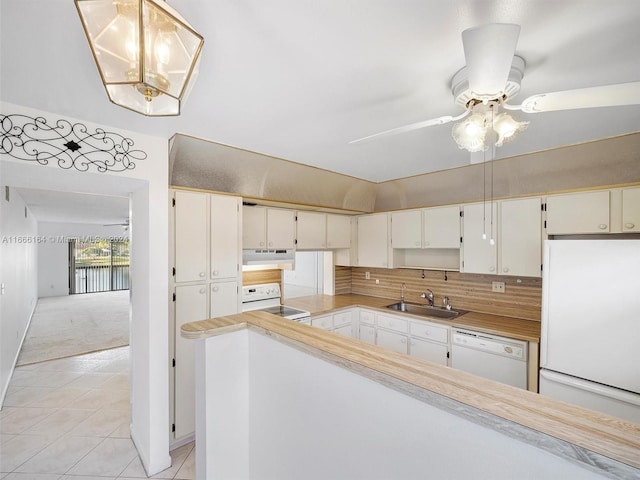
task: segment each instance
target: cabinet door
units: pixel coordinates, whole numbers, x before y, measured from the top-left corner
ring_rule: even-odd
[[[377,314],[376,318],[378,327],[381,327],[390,330],[394,330],[400,332],[408,332],[408,324],[406,318],[384,314]]]
[[[242,223],[243,227],[242,246],[243,249],[266,249],[266,208],[257,206],[243,206],[243,218]]]
[[[408,347],[407,336],[397,333],[389,331],[382,329],[377,329],[377,337],[376,344],[384,348],[386,348],[396,352],[401,353],[408,354]]]
[[[424,248],[460,248],[460,206],[454,206],[427,208],[423,210],[423,244]]]
[[[542,251],[542,225],[541,198],[528,198],[516,200],[502,201],[500,205],[500,237],[499,241],[500,261],[500,274],[534,277],[541,277]]]
[[[358,338],[363,341],[370,344],[376,344],[376,329],[373,325],[359,324]]]
[[[206,280],[207,276],[208,225],[207,218],[207,208],[208,196],[204,194],[189,192],[175,191],[174,222],[175,266],[175,282],[200,281]]]
[[[495,203],[487,202],[485,204],[481,203],[475,204],[464,205],[462,257],[463,263],[461,271],[468,273],[496,273],[497,265],[497,247],[495,243],[491,246],[490,239],[493,238],[497,243],[497,209]],[[483,240],[483,234],[487,236]]]
[[[551,196],[547,197],[547,222],[546,226],[548,234],[571,234],[604,233],[609,232],[610,191],[601,191]]]
[[[239,270],[241,249],[240,240],[240,211],[241,199],[236,197],[217,195],[210,195],[210,223],[211,227],[210,238],[210,255],[211,259],[210,272],[210,278],[214,280],[222,278],[237,278]]]
[[[352,326],[350,325],[344,325],[340,327],[338,327],[333,330],[334,332],[347,337],[352,337]]]
[[[357,243],[358,247],[358,265],[372,267],[388,267],[388,217],[385,212],[384,214],[378,214],[359,216],[357,221],[358,239]]]
[[[174,410],[175,438],[181,438],[194,433],[195,428],[195,420],[194,416],[195,404],[195,389],[194,374],[195,368],[194,341],[182,337],[180,333],[181,326],[190,322],[208,319],[207,296],[208,285],[204,284],[180,286],[175,287],[175,302],[174,306],[175,324],[174,336],[175,348],[174,388],[175,392],[174,399]]]
[[[411,338],[410,342],[409,353],[412,356],[442,365],[447,365],[448,360],[447,356],[448,348],[446,345],[435,343],[415,338]]]
[[[623,232],[640,232],[640,188],[629,188],[622,190],[622,226]]]
[[[295,247],[295,213],[293,210],[279,209],[273,209],[269,208],[267,211],[267,247],[277,249],[291,249]]]
[[[342,249],[351,247],[351,217],[344,215],[327,214],[326,234],[327,248],[334,249]]]
[[[317,250],[326,248],[326,225],[327,221],[326,214],[313,212],[298,211],[296,224],[297,230],[297,249]]]
[[[210,284],[210,313],[209,317],[212,318],[239,313],[240,311],[239,287],[237,281],[230,281],[226,282],[218,282]]]
[[[391,241],[392,247],[397,249],[414,248],[422,248],[422,212],[419,210],[410,210],[408,211],[391,212]]]

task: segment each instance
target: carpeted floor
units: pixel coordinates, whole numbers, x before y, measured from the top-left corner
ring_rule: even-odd
[[[43,298],[39,299],[18,360],[17,365],[24,365],[118,347],[129,345],[129,290]]]

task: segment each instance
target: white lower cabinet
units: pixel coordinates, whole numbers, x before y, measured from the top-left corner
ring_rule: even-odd
[[[373,325],[363,324],[361,323],[358,328],[358,338],[363,341],[370,344],[376,344],[376,327]]]
[[[321,315],[323,316],[311,317],[311,326],[312,326],[326,330],[331,330],[333,327],[333,315]]]
[[[409,353],[411,356],[446,366],[448,363],[448,345],[435,343],[430,341],[422,340],[415,337],[411,337],[409,348]]]
[[[378,328],[376,333],[377,335],[376,343],[377,345],[399,353],[408,354],[408,341],[407,336],[396,332]]]
[[[345,325],[338,327],[334,328],[332,331],[341,335],[349,337],[353,337],[353,329],[351,324],[347,325]]]

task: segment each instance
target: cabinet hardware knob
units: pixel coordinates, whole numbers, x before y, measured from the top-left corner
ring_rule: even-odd
[[[625,223],[625,225],[624,225],[626,229],[633,229],[635,227],[634,223]]]
[[[212,272],[212,276],[216,276],[219,275],[219,271],[215,270]]]
[[[211,289],[215,292],[217,292],[219,289],[219,287],[215,286]]]
[[[201,288],[199,291],[200,294],[202,294],[206,293],[206,289],[205,288]]]
[[[599,227],[599,229],[603,230],[607,228],[607,225],[605,224],[601,224],[597,227]]]
[[[495,267],[491,266],[489,269],[490,272],[494,272],[495,271]]]
[[[201,277],[205,277],[206,273],[204,272],[199,272],[199,276]]]
[[[504,267],[503,270],[503,272],[507,273],[509,270],[509,268],[508,267]]]

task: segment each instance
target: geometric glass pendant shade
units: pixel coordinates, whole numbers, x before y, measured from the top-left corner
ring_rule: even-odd
[[[95,61],[109,98],[113,103],[147,116],[174,116],[180,114],[182,104],[188,96],[198,75],[200,55],[205,40],[175,10],[161,0],[74,0]]]

